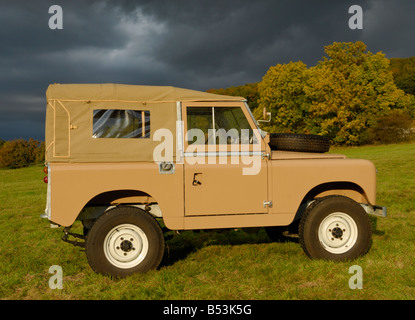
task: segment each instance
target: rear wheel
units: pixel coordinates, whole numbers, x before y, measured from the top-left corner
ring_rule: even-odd
[[[303,215],[300,222],[299,234],[300,242],[304,251],[309,257],[317,259],[342,260],[350,260],[355,259],[365,254],[369,251],[371,244],[371,225],[367,214],[360,204],[346,197],[340,196],[331,196],[317,200],[311,204]]]
[[[157,267],[161,261],[164,251],[164,238],[160,227],[155,219],[139,208],[125,206],[115,208],[108,211],[96,221],[88,233],[86,240],[86,252],[89,263],[91,267],[95,272],[116,277],[121,277],[140,272],[146,272]]]

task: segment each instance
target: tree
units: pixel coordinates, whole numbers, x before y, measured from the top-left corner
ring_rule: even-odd
[[[279,64],[270,68],[259,85],[259,92],[260,96],[259,103],[259,107],[254,113],[257,119],[262,117],[262,111],[265,106],[272,115],[272,122],[269,124],[264,124],[262,129],[272,132],[288,132],[308,133],[308,115],[309,101],[304,90],[305,84],[308,80],[309,71],[303,62],[300,61],[296,62],[291,62],[287,64]]]
[[[406,111],[398,109],[393,109],[388,113],[378,119],[376,126],[375,126],[369,130],[370,138],[372,143],[384,143],[382,144],[405,142],[411,141],[414,137],[415,133],[413,130],[414,122],[411,117]]]
[[[212,89],[207,90],[207,92],[217,94],[235,96],[240,96],[246,98],[248,103],[251,110],[255,110],[257,108],[258,104],[259,95],[258,90],[258,83],[247,83],[247,84],[240,86],[233,86],[228,88]]]
[[[259,85],[260,99],[260,109],[265,106],[273,113],[274,123],[264,129],[269,131],[307,133],[321,134],[327,136],[336,144],[356,145],[369,142],[368,128],[375,127],[379,119],[386,115],[393,109],[405,110],[414,117],[415,102],[414,97],[397,88],[394,82],[393,74],[389,68],[389,60],[380,52],[373,54],[367,50],[366,46],[363,42],[349,43],[334,43],[324,48],[327,56],[314,67],[308,68],[301,62],[279,65],[270,68]]]
[[[408,58],[390,58],[390,68],[393,74],[395,83],[398,88],[404,91],[409,94],[415,95],[415,57]]]
[[[320,134],[326,135],[336,143],[356,145],[368,142],[368,133],[367,129],[375,126],[378,120],[393,109],[409,109],[412,103],[411,98],[394,85],[393,73],[389,70],[389,60],[380,52],[373,54],[367,51],[365,43],[358,42],[354,43],[335,43],[324,48],[328,56],[315,67],[311,69],[309,81],[305,90],[311,101],[310,113],[313,119],[313,126],[319,128]]]
[[[22,139],[18,139],[10,141],[6,141],[0,149],[0,167],[11,168],[19,168],[29,166],[29,165],[42,162],[44,159],[44,151],[45,149],[44,144],[31,138],[27,141]]]

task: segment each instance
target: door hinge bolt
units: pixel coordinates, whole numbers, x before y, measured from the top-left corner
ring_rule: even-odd
[[[268,153],[262,152],[261,156],[262,160],[265,158],[267,158],[269,161],[270,157],[270,153]]]

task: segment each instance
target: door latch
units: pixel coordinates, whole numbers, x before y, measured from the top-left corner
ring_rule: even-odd
[[[265,201],[264,199],[263,203],[263,207],[266,208],[268,205],[268,208],[272,208],[273,203],[271,202],[273,201]]]
[[[196,179],[197,175],[201,175],[203,173],[194,173],[192,185],[195,186],[201,185],[202,183]]]

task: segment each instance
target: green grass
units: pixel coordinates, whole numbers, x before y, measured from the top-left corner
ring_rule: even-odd
[[[243,231],[207,232],[184,232],[167,242],[165,256],[159,269],[145,274],[139,274],[120,280],[114,280],[94,273],[89,267],[84,250],[61,241],[62,229],[50,229],[47,221],[39,218],[45,207],[46,186],[42,181],[44,175],[40,166],[11,170],[0,170],[0,299],[312,299],[415,299],[415,293],[415,195],[415,144],[400,144],[396,145],[349,148],[335,148],[331,152],[342,153],[352,158],[365,158],[373,161],[378,169],[378,203],[388,207],[388,218],[372,218],[374,231],[372,249],[366,256],[354,261],[338,263],[308,259],[297,242],[271,243],[263,230],[256,234],[249,234]],[[360,265],[363,271],[363,289],[350,289],[348,284],[351,276],[348,271],[352,265]],[[51,276],[48,271],[53,264],[63,268],[63,289],[50,289],[48,284]],[[73,229],[80,231],[81,225],[77,223]]]

